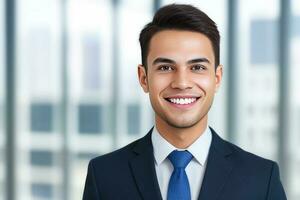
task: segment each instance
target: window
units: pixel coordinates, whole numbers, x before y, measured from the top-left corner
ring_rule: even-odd
[[[41,183],[33,183],[31,186],[31,193],[34,198],[40,198],[47,199],[51,199],[53,195],[53,186],[51,184]]]
[[[250,33],[251,37],[250,41],[251,49],[251,56],[250,54],[252,64],[274,64],[277,62],[277,58],[278,42],[274,42],[274,41],[278,41],[278,38],[277,21],[273,20],[263,19],[254,19],[251,23]]]
[[[102,120],[102,115],[103,109],[102,111],[102,106],[98,105],[94,105],[83,104],[79,105],[79,116],[78,120],[79,128],[79,132],[83,134],[95,134],[102,133],[104,129],[103,118]]]
[[[53,164],[53,153],[51,151],[41,150],[31,150],[30,155],[31,165],[34,166],[52,166]]]
[[[127,130],[128,134],[133,135],[138,135],[140,132],[141,118],[140,111],[140,106],[137,104],[130,104],[132,105],[128,105],[127,110]]]
[[[87,34],[83,36],[82,43],[83,68],[84,72],[83,75],[85,76],[83,77],[84,83],[84,88],[92,90],[99,89],[100,85],[100,78],[99,74],[100,68],[99,70],[100,64],[100,50],[99,37],[95,34],[96,35],[91,34]]]
[[[91,160],[91,159],[96,157],[99,156],[99,153],[93,153],[79,152],[78,154],[77,152],[77,157],[79,160],[83,160],[87,161]]]
[[[292,32],[292,37],[300,37],[300,25],[299,27],[300,23],[300,13],[298,14],[296,14],[292,16],[292,28],[291,26]]]
[[[31,130],[34,132],[49,132],[53,131],[53,105],[52,105],[49,103],[32,103],[31,106],[31,111],[30,115],[31,123]]]

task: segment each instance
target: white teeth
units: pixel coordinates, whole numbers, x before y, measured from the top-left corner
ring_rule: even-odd
[[[193,103],[195,100],[196,102],[196,98],[169,98],[169,100],[173,103],[183,105]]]

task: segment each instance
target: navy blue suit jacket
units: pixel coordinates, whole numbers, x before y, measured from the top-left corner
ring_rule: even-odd
[[[278,165],[274,162],[257,156],[247,152],[232,144],[223,140],[211,128],[212,134],[212,141],[208,156],[207,165],[203,181],[198,200],[286,200],[285,193],[280,180]],[[138,200],[142,199],[147,200],[160,200],[162,199],[156,175],[151,137],[152,129],[146,136],[114,152],[95,158],[90,161],[82,200]]]

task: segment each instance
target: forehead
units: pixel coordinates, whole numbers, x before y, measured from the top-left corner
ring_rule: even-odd
[[[162,56],[171,58],[175,60],[179,59],[180,60],[185,60],[192,59],[196,57],[207,57],[212,63],[214,60],[214,55],[212,46],[210,41],[208,37],[203,34],[197,32],[176,30],[165,30],[157,33],[151,38],[149,48],[148,57],[147,62],[151,61],[156,58]]]

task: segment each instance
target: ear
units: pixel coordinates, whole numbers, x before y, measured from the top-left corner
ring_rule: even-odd
[[[146,70],[144,66],[140,64],[139,66],[138,64],[138,74],[139,82],[145,93],[148,93],[149,92],[149,88],[148,83]]]
[[[216,67],[215,78],[215,82],[216,80],[215,84],[216,88],[215,86],[215,92],[217,92],[221,84],[221,83],[223,76],[223,65],[218,65],[217,69]]]

